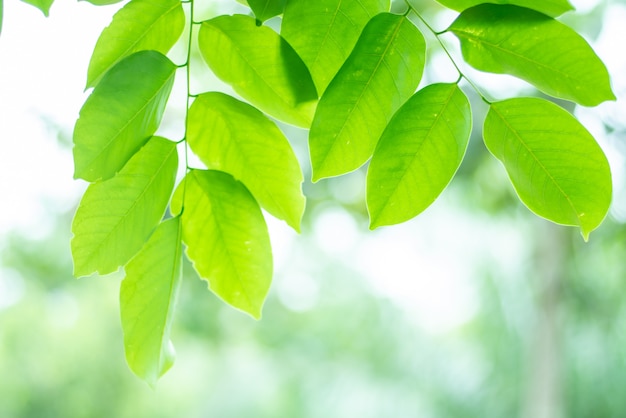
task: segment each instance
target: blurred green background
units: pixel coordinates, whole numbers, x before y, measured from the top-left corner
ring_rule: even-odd
[[[610,216],[585,244],[577,231],[538,219],[519,203],[500,165],[486,152],[480,138],[481,106],[475,99],[475,131],[465,161],[457,177],[432,208],[406,224],[368,232],[362,170],[340,178],[304,185],[308,200],[302,235],[296,235],[283,224],[268,218],[275,255],[275,279],[260,322],[227,307],[211,293],[187,265],[173,331],[178,360],[153,390],[133,375],[125,364],[117,294],[123,274],[73,280],[69,247],[71,218],[80,193],[35,196],[42,208],[31,221],[3,229],[0,244],[0,417],[119,417],[315,418],[330,417],[626,417],[626,303],[626,263],[626,196],[623,189],[625,120],[623,105],[626,66],[616,45],[620,19],[626,16],[626,6],[619,1],[579,2],[580,14],[564,17],[592,40],[611,71],[619,102],[575,111],[609,153],[615,177],[615,201]],[[69,163],[71,124],[35,111],[59,156],[52,166]],[[506,78],[486,79],[485,84],[506,96],[528,88]],[[303,132],[284,127],[288,131],[306,172],[307,151]],[[3,200],[5,220],[20,201]],[[6,13],[2,37],[11,32],[11,16]],[[432,67],[425,77],[436,80],[438,70]],[[7,188],[11,173],[2,171],[2,180]],[[2,121],[8,123],[7,106],[2,108]],[[439,19],[439,9],[432,6],[432,19]]]

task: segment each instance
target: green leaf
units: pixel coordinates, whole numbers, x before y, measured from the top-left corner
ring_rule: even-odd
[[[107,73],[86,101],[82,108],[74,130],[74,147],[75,177],[91,181],[110,178],[123,167],[128,160],[157,130],[174,81],[176,67],[166,56],[154,51],[140,51],[122,60]]]
[[[100,6],[103,5],[108,5],[118,3],[124,0],[85,0],[88,2],[94,5]],[[80,1],[85,1],[83,0],[77,0]]]
[[[124,57],[141,50],[154,50],[166,54],[180,37],[185,24],[185,16],[180,0],[132,0],[115,14],[110,25],[103,30],[97,42],[89,64],[87,80],[87,87],[95,86],[106,72]]]
[[[237,93],[263,111],[280,120],[297,126],[309,128],[317,100],[317,92],[307,68],[301,59],[287,42],[269,27],[255,25],[255,19],[242,15],[221,16],[202,23],[198,40],[201,53],[209,66],[218,77],[232,86]]]
[[[107,274],[117,270],[119,266],[127,263],[141,248],[161,219],[174,186],[177,164],[176,144],[163,138],[154,137],[135,154],[121,171],[113,179],[92,184],[88,187],[80,203],[73,221],[72,230],[74,236],[71,242],[75,276],[82,276],[97,272]]]
[[[152,386],[174,364],[175,352],[170,339],[170,333],[177,297],[182,279],[182,263],[181,222],[178,216],[160,224],[140,251],[126,266],[126,278],[121,282],[120,295],[120,307],[121,321],[124,334],[124,345],[127,362],[133,372]]]
[[[611,89],[607,69],[586,41],[572,29],[553,19],[535,11],[515,6],[484,4],[464,11],[448,29],[460,39],[463,56],[468,63],[479,70],[495,73],[507,73],[528,81],[545,93],[557,97],[570,100],[585,106],[594,106],[604,101],[616,99]]]
[[[285,8],[281,29],[281,34],[296,51],[307,65],[320,95],[324,92],[330,82],[349,55],[363,29],[369,20],[377,14],[389,10],[389,0],[367,0],[355,1],[333,0],[289,0]]]
[[[271,18],[278,15],[282,14],[285,7],[286,0],[248,0],[247,3],[254,13],[257,19],[262,22]]]
[[[538,215],[559,224],[579,226],[585,239],[602,221],[606,215],[611,201],[611,174],[607,160],[602,150],[588,131],[570,114],[553,103],[538,98],[518,98],[492,103],[484,125],[484,141],[490,152],[503,163],[520,198],[527,207]]]
[[[309,135],[311,159],[313,170],[313,182],[325,177],[336,176],[357,169],[371,156],[378,140],[395,111],[415,92],[421,78],[425,60],[425,40],[417,28],[403,16],[385,13],[376,16],[367,24],[354,49],[326,90],[319,103]]]
[[[187,247],[186,253],[200,276],[208,281],[210,289],[228,304],[249,314],[258,320],[261,316],[261,310],[271,282],[272,274],[272,255],[267,227],[259,206],[245,186],[228,174],[213,170],[191,170],[178,187],[172,201],[172,212],[179,213],[182,209],[182,200],[184,194],[184,209],[182,213],[183,231],[183,239]]]
[[[368,169],[367,180],[367,203],[370,216],[370,228],[400,223],[412,218],[427,208],[434,201],[450,182],[461,163],[467,147],[471,131],[471,111],[469,101],[456,84],[433,84],[419,91],[398,110],[383,133],[377,146]]]
[[[187,138],[188,144],[194,152],[209,168],[227,172],[242,181],[263,207],[270,213],[280,219],[286,220],[288,224],[298,231],[305,206],[305,201],[301,188],[303,177],[298,161],[289,143],[277,126],[254,107],[222,93],[213,92],[200,95],[194,102],[189,111]]]
[[[49,15],[49,10],[54,1],[55,0],[20,0],[23,2],[31,5],[34,6],[43,12],[43,13],[47,18]]]
[[[514,5],[536,10],[549,16],[556,17],[568,11],[574,10],[574,8],[567,0],[494,0],[437,0],[438,2],[447,7],[455,10],[460,11],[485,3],[504,4]]]

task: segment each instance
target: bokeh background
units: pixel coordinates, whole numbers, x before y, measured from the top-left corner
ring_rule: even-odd
[[[100,32],[120,5],[96,7],[84,2],[56,1],[47,20],[38,10],[16,0],[5,0],[0,44],[0,417],[120,417],[314,418],[339,417],[626,417],[626,195],[624,189],[626,123],[626,58],[622,47],[626,34],[626,2],[615,0],[572,0],[578,11],[561,18],[587,38],[608,66],[618,100],[589,110],[558,102],[575,113],[604,147],[613,168],[615,195],[610,215],[586,244],[575,229],[556,226],[534,216],[519,203],[501,165],[485,151],[480,134],[485,108],[469,88],[475,115],[473,135],[466,158],[455,180],[430,209],[403,225],[368,231],[364,196],[364,170],[303,187],[308,199],[302,234],[297,235],[284,224],[268,217],[275,261],[275,278],[260,322],[222,304],[187,265],[172,335],[178,356],[174,366],[153,389],[134,376],[125,363],[117,297],[123,273],[74,280],[69,249],[71,219],[85,184],[72,180],[71,130],[87,93],[83,92],[89,55]],[[523,82],[508,77],[482,74],[462,67],[491,98],[539,94]],[[174,140],[181,138],[184,100],[184,77],[180,74],[160,133]],[[423,83],[455,80],[456,74],[429,35],[429,63]],[[207,74],[199,57],[194,63],[192,86],[195,92],[229,89]],[[438,29],[444,29],[456,16],[431,2],[413,0]],[[233,0],[198,2],[200,19],[220,13],[247,12]],[[281,125],[288,135],[310,180],[305,132]],[[183,62],[184,44],[170,54],[175,62]],[[444,37],[450,48],[460,57],[454,39]]]

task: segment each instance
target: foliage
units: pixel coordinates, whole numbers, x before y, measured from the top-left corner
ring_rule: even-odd
[[[464,157],[472,127],[472,110],[460,84],[463,80],[473,84],[460,69],[457,80],[418,88],[426,62],[426,32],[430,31],[439,45],[451,57],[439,36],[448,32],[459,38],[464,60],[478,70],[519,76],[548,95],[590,107],[614,98],[606,68],[583,38],[554,17],[572,8],[567,2],[500,1],[496,4],[467,1],[441,1],[446,6],[462,12],[445,31],[435,32],[416,7],[406,1],[404,14],[393,14],[387,1],[343,2],[339,0],[249,1],[253,16],[223,15],[200,22],[194,21],[194,2],[131,0],[116,14],[96,45],[89,66],[87,86],[94,88],[81,111],[74,132],[75,177],[91,182],[74,218],[72,247],[76,274],[109,273],[125,265],[127,277],[122,286],[122,315],[129,366],[141,377],[153,383],[172,363],[168,331],[176,298],[181,238],[188,258],[213,291],[229,304],[259,319],[272,277],[272,251],[261,207],[298,230],[305,206],[301,190],[303,175],[286,138],[271,118],[308,130],[313,181],[346,174],[370,162],[367,177],[367,202],[371,228],[404,222],[426,209],[452,180]],[[486,147],[503,163],[522,202],[535,213],[557,223],[579,227],[585,239],[604,220],[611,198],[611,178],[607,160],[599,146],[577,119],[544,98],[514,98],[495,102],[476,91],[489,108],[483,131]],[[176,77],[185,77],[187,88],[184,138],[154,138]],[[191,60],[192,45],[197,45],[209,69],[232,88],[246,103],[221,92],[190,92],[190,75],[208,71]],[[186,62],[177,65],[165,55],[183,33],[185,4],[188,24]],[[186,173],[170,203],[178,142],[184,146]],[[283,13],[281,32],[261,23]],[[206,167],[191,167],[188,152],[194,151]],[[165,264],[164,272],[151,266],[156,260]],[[146,298],[160,301],[145,310]],[[147,280],[159,280],[154,287],[146,286]],[[46,14],[49,5],[37,4]]]

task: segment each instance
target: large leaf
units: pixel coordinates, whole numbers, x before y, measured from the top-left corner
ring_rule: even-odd
[[[43,12],[46,17],[49,16],[49,10],[54,1],[55,0],[20,0],[22,1],[29,4],[34,6]]]
[[[183,239],[187,247],[186,253],[200,276],[208,281],[210,289],[227,303],[259,319],[264,301],[270,286],[272,275],[272,255],[267,227],[259,206],[246,187],[228,174],[213,170],[192,170],[187,175],[175,193],[172,202],[173,213],[181,212],[184,194],[184,209],[182,213],[183,229]]]
[[[227,172],[243,182],[263,207],[273,215],[280,219],[286,220],[289,225],[298,231],[305,206],[305,201],[301,188],[303,177],[298,161],[289,143],[280,130],[257,109],[249,105],[222,93],[214,92],[200,95],[194,102],[189,111],[187,141],[193,151],[209,168]]]
[[[201,53],[209,66],[218,77],[232,86],[237,93],[263,111],[280,120],[302,127],[309,127],[314,113],[317,96],[316,90],[307,68],[301,59],[287,42],[269,27],[256,25],[253,18],[241,15],[221,16],[202,23],[198,40]]]
[[[358,168],[370,157],[380,136],[394,113],[415,91],[421,78],[425,57],[425,40],[417,28],[403,16],[385,13],[376,16],[367,24],[354,49],[326,90],[319,103],[309,136],[314,181],[326,177],[340,175]]]
[[[110,178],[123,167],[128,160],[157,130],[173,84],[176,67],[167,57],[155,51],[140,51],[122,60],[107,73],[86,101],[82,108],[74,130],[74,149],[75,177],[91,181]]]
[[[328,85],[350,53],[367,22],[377,14],[389,10],[389,0],[365,0],[357,1],[335,0],[289,0],[285,8],[281,29],[281,34],[293,47],[307,65],[320,95],[324,92]]]
[[[492,104],[484,124],[484,141],[490,152],[503,163],[520,198],[528,208],[538,215],[560,224],[579,226],[585,239],[602,221],[606,215],[611,201],[611,175],[607,160],[603,152],[589,132],[570,114],[551,102],[534,98],[516,98]]]
[[[110,25],[103,30],[96,44],[89,64],[87,80],[87,88],[96,85],[103,75],[112,67],[123,58],[135,52],[142,50],[154,50],[166,54],[181,35],[185,22],[184,12],[180,0],[132,0],[115,14]]]
[[[254,13],[256,18],[260,21],[264,21],[278,15],[282,14],[285,7],[286,0],[248,0],[247,2],[250,7]]]
[[[128,163],[114,178],[92,184],[88,187],[78,207],[72,226],[73,237],[71,244],[75,276],[82,276],[97,272],[105,274],[115,271],[118,267],[127,263],[141,248],[163,216],[166,207],[174,185],[177,166],[176,144],[160,137],[153,137]]]
[[[438,2],[447,7],[456,10],[461,11],[483,3],[506,4],[521,6],[538,11],[550,16],[555,17],[575,8],[566,0],[484,0],[437,0]]]
[[[587,106],[594,106],[604,101],[616,99],[611,89],[607,69],[586,41],[572,29],[561,23],[536,11],[516,6],[484,4],[465,10],[448,29],[460,39],[463,56],[470,65],[482,71],[511,74],[529,82],[545,93]]]
[[[408,100],[395,114],[380,139],[368,168],[367,181],[367,203],[370,216],[370,228],[403,222],[415,216],[427,208],[439,195],[449,183],[460,165],[467,147],[471,131],[471,111],[469,101],[456,84],[433,84],[421,90]]]
[[[120,294],[120,307],[121,321],[124,334],[124,344],[127,363],[134,373],[152,385],[173,365],[175,355],[174,348],[170,340],[170,333],[176,301],[182,277],[181,221],[178,216],[160,224],[140,251],[125,267],[126,277],[121,283]]]

